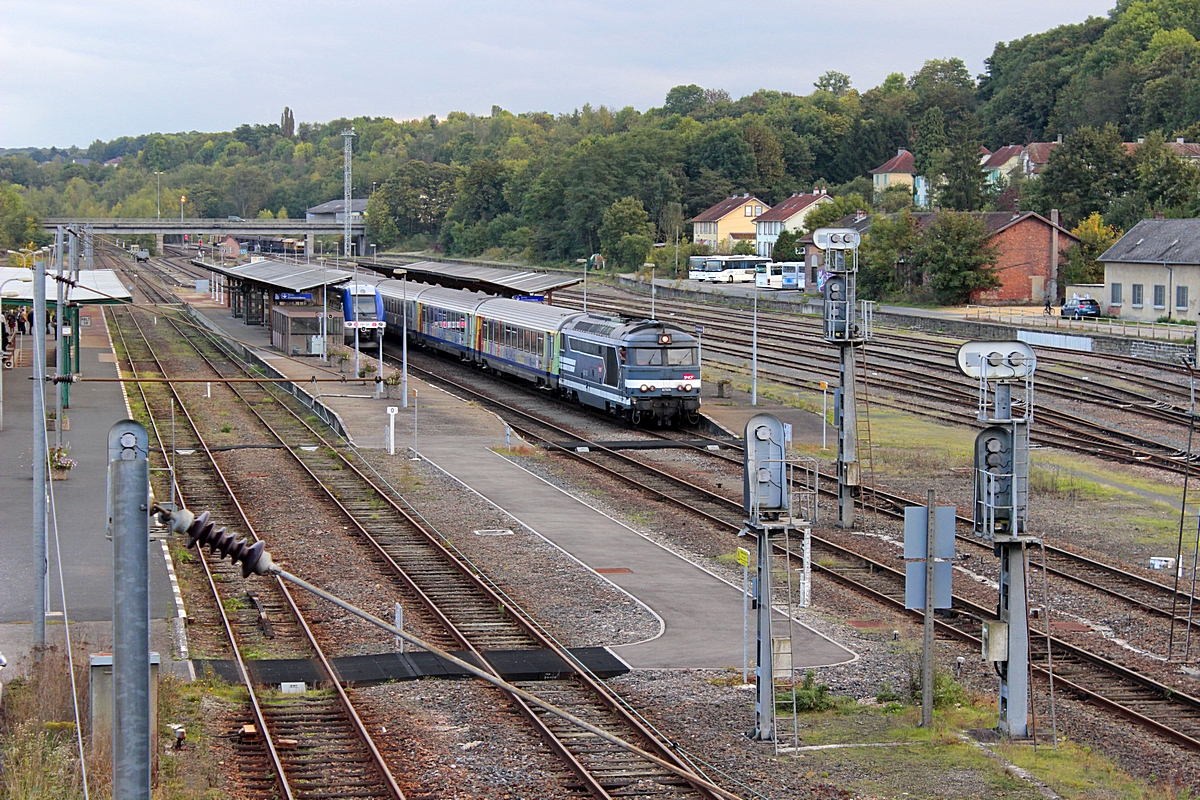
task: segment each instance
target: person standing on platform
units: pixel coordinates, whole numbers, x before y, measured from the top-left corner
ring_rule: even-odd
[[[28,318],[26,312],[26,308],[22,307],[18,315],[17,320],[18,333],[22,335],[22,336],[26,334],[27,322]]]

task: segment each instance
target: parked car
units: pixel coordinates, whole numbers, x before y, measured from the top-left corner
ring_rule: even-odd
[[[1066,301],[1063,305],[1061,311],[1061,316],[1069,318],[1078,319],[1086,317],[1101,317],[1101,309],[1098,301],[1091,298],[1073,298]]]

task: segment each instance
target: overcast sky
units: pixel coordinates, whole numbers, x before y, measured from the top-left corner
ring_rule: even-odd
[[[94,140],[152,132],[229,130],[241,123],[276,123],[285,104],[293,108],[297,121],[323,121],[344,116],[367,115],[408,119],[457,110],[487,114],[494,103],[512,111],[568,112],[587,103],[643,109],[660,104],[669,87],[690,83],[727,90],[735,98],[761,88],[807,93],[825,70],[846,72],[860,90],[876,85],[891,71],[911,73],[929,58],[960,56],[976,75],[996,43],[1108,12],[1115,0],[795,0],[746,2],[614,0],[539,2],[528,0],[338,1],[164,0],[0,0],[0,147],[87,145]]]

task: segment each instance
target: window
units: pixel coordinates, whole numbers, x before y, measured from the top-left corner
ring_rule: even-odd
[[[1188,286],[1176,286],[1176,297],[1175,302],[1176,310],[1181,311],[1186,311],[1188,308]]]
[[[758,216],[763,213],[762,206],[755,206],[754,216]]]
[[[1122,304],[1122,283],[1113,283],[1111,286],[1111,304],[1116,305]]]
[[[694,365],[694,351],[690,348],[670,348],[666,350],[668,365],[673,366],[690,366]]]
[[[1131,304],[1135,307],[1143,307],[1143,284],[1131,284]]]
[[[745,207],[744,212],[746,217],[751,217],[753,214],[753,207],[749,205]]]
[[[1153,303],[1155,308],[1165,308],[1166,303],[1165,294],[1166,289],[1165,285],[1154,285],[1153,294]]]
[[[638,348],[633,350],[634,358],[633,363],[637,366],[662,366],[663,362],[662,354],[663,350],[656,348]]]

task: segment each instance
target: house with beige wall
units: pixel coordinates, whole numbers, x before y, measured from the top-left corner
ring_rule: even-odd
[[[756,252],[759,256],[770,257],[781,233],[785,230],[794,232],[805,228],[808,215],[822,204],[831,203],[832,199],[826,193],[823,188],[811,194],[794,194],[768,210],[756,219]]]
[[[1200,219],[1147,219],[1139,222],[1099,258],[1105,269],[1104,296],[1098,298],[1105,313],[1125,319],[1140,321],[1153,321],[1164,317],[1195,322],[1200,320]]]
[[[756,239],[756,219],[772,207],[748,193],[727,198],[716,204],[690,220],[693,225],[693,241],[698,244],[704,244],[712,248],[714,252],[729,252],[738,241],[747,240],[753,243]]]

